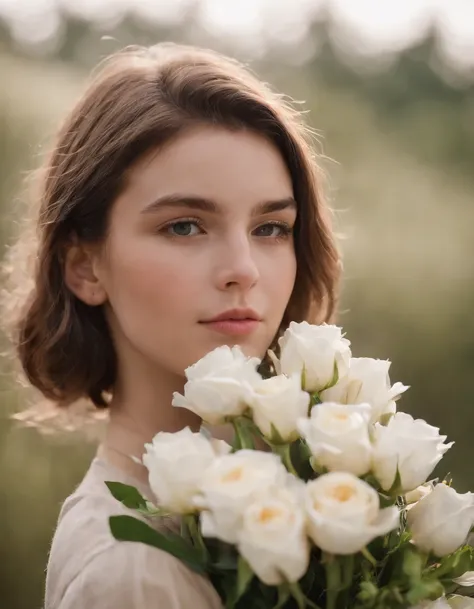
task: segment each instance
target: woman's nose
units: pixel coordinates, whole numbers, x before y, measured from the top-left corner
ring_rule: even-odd
[[[218,263],[218,268],[216,276],[217,285],[220,290],[227,290],[233,287],[239,288],[246,291],[253,287],[258,281],[259,277],[259,270],[255,256],[255,251],[248,235],[240,235],[226,241],[222,247],[222,251],[218,253],[219,258]]]

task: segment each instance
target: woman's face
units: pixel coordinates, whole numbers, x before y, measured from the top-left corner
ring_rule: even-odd
[[[106,295],[109,319],[121,364],[126,365],[127,353],[139,354],[152,364],[175,374],[182,374],[184,369],[218,346],[239,344],[247,355],[262,357],[276,334],[294,286],[296,267],[293,239],[296,209],[290,175],[277,149],[263,137],[246,131],[230,131],[219,127],[201,126],[187,132],[162,149],[149,155],[131,169],[126,188],[116,201],[112,210],[108,238],[95,269]]]

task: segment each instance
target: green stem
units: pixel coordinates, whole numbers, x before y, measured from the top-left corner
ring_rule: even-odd
[[[284,609],[284,607],[288,600],[290,596],[290,592],[289,588],[286,584],[282,584],[278,586],[278,599],[277,604],[271,609]]]
[[[353,582],[354,569],[355,565],[355,555],[349,555],[344,557],[343,564],[343,569],[342,586],[344,590],[350,588]]]
[[[183,519],[185,522],[190,536],[194,543],[194,545],[200,549],[204,558],[207,558],[208,551],[206,547],[199,528],[195,515],[191,514],[184,517]]]
[[[234,429],[234,435],[235,433],[233,444],[235,450],[239,450],[242,449],[243,440],[242,438],[240,426],[237,420],[238,419],[232,419],[232,425]]]
[[[186,521],[186,517],[182,515],[180,523],[180,533],[182,538],[186,540],[189,539],[189,530]]]
[[[310,393],[310,401],[308,407],[308,416],[312,415],[311,414],[312,408],[316,405],[322,403],[318,392],[313,392],[315,393]]]
[[[306,608],[315,609],[321,609],[318,605],[306,597],[303,593],[298,583],[297,582],[293,582],[287,584],[289,592],[293,598],[296,602],[299,609],[308,609]]]
[[[235,434],[235,446],[236,450],[245,449],[253,449],[254,447],[251,436],[248,429],[244,428],[244,425],[240,419],[234,418],[232,422]]]
[[[292,462],[291,455],[291,444],[284,444],[282,445],[274,445],[273,447],[274,451],[278,453],[287,469],[290,473],[299,478],[299,476]]]
[[[355,559],[355,555],[348,555],[340,558],[341,562],[341,587],[339,604],[343,607],[347,607],[351,605],[350,601],[351,601],[350,595],[354,577]]]
[[[372,555],[367,548],[368,547],[364,547],[361,551],[361,554],[375,567],[377,566],[377,562],[375,558]]]
[[[337,605],[337,598],[341,586],[340,575],[340,566],[337,561],[337,560],[333,555],[325,553],[324,557],[324,561],[326,576],[326,609],[336,609]]]

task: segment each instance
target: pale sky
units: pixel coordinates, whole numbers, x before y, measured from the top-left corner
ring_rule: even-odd
[[[385,51],[395,51],[423,37],[429,25],[435,22],[442,36],[442,49],[446,58],[461,67],[474,67],[474,0],[200,0],[200,17],[208,29],[216,34],[228,37],[250,47],[258,40],[280,41],[289,43],[299,40],[305,34],[310,15],[317,15],[328,9],[333,19],[332,35],[337,42],[351,52],[368,55]],[[45,39],[54,34],[59,26],[58,6],[88,18],[104,21],[119,19],[125,10],[130,9],[147,19],[154,19],[172,22],[178,20],[192,0],[0,0],[0,15],[6,16],[19,39]]]

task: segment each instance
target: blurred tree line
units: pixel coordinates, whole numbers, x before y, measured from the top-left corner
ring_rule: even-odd
[[[443,461],[439,474],[453,473],[458,490],[473,488],[471,434],[474,423],[472,372],[474,365],[474,247],[473,243],[474,215],[474,79],[442,78],[434,30],[421,43],[379,66],[367,64],[357,71],[330,40],[326,22],[313,23],[309,37],[298,46],[273,45],[251,66],[276,88],[304,102],[310,124],[317,130],[321,162],[327,171],[327,192],[335,208],[345,263],[345,276],[339,321],[352,341],[354,354],[392,359],[392,378],[413,386],[401,403],[402,408],[439,426],[456,444]],[[245,50],[237,51],[199,26],[192,9],[180,24],[169,27],[139,21],[130,16],[108,28],[71,17],[65,19],[60,40],[46,52],[18,46],[6,25],[0,23],[0,241],[4,249],[27,207],[22,185],[28,171],[37,166],[57,123],[80,93],[89,70],[105,55],[128,44],[150,44],[165,39],[208,46],[246,59]],[[27,396],[15,385],[8,360],[4,361],[2,382],[3,406],[0,416],[0,514],[3,526],[0,541],[0,596],[2,609],[41,608],[48,547],[61,502],[82,476],[95,447],[79,433],[43,434],[11,422],[9,415],[25,406]],[[303,49],[314,40],[317,51],[311,54]]]

